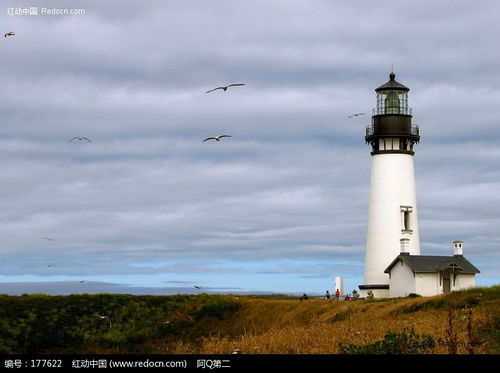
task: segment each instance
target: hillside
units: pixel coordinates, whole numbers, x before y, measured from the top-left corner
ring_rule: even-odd
[[[500,309],[499,305],[500,285],[489,288],[479,288],[441,296],[376,300],[340,301],[317,299],[301,301],[295,298],[222,295],[141,296],[104,294],[91,295],[51,296],[44,295],[0,296],[0,353],[24,353],[231,353],[237,349],[244,353],[276,354],[281,353],[331,354],[340,353],[500,353]]]

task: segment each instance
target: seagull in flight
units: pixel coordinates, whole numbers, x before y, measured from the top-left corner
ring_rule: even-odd
[[[90,141],[87,137],[81,136],[76,136],[74,137],[67,142],[72,142],[73,140],[78,139],[80,141],[85,140],[89,142],[90,143],[91,143],[91,139]]]
[[[4,34],[4,37],[10,36],[14,36],[16,34],[13,32],[8,32]]]
[[[347,117],[350,118],[361,115],[363,115],[366,113],[356,113]]]
[[[230,87],[237,86],[241,86],[246,85],[243,83],[238,83],[234,84],[231,84],[227,86],[223,86],[212,89],[206,92],[207,93],[209,93],[213,91],[221,89],[221,90],[228,91],[226,90]]]
[[[84,280],[80,280],[80,283],[83,284],[86,282]]]
[[[221,138],[228,137],[233,137],[229,135],[219,135],[221,136],[209,137],[202,141],[204,142],[208,140],[213,140],[220,141]]]
[[[201,289],[201,286],[197,285],[193,286],[197,289]]]
[[[45,237],[42,239],[49,241],[55,242],[55,239],[49,237]]]

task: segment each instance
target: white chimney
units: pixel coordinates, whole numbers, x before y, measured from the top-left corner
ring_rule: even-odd
[[[453,242],[454,246],[454,255],[457,256],[463,256],[463,241],[460,241],[458,240]]]
[[[400,254],[403,255],[410,255],[409,251],[410,243],[410,239],[408,238],[403,238],[401,239],[400,240]]]

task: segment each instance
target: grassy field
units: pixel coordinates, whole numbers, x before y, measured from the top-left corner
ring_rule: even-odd
[[[301,301],[292,298],[218,295],[139,296],[106,294],[90,295],[84,294],[68,296],[25,295],[20,297],[0,296],[0,353],[185,353],[228,354],[236,350],[248,354],[300,354],[387,353],[479,354],[500,353],[500,309],[499,304],[500,286],[486,288],[477,288],[441,296],[376,300],[340,301],[320,299]]]

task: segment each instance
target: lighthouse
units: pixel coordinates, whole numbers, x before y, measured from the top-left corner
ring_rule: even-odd
[[[388,265],[400,254],[402,245],[409,255],[420,255],[414,168],[414,145],[420,141],[419,126],[412,124],[412,110],[408,105],[408,96],[409,88],[396,81],[395,73],[391,72],[388,82],[375,89],[377,100],[376,106],[373,110],[372,123],[366,127],[365,142],[371,146],[371,178],[365,260],[364,285],[359,285],[362,295],[366,295],[370,290],[376,297],[389,297],[389,274],[384,272]]]

